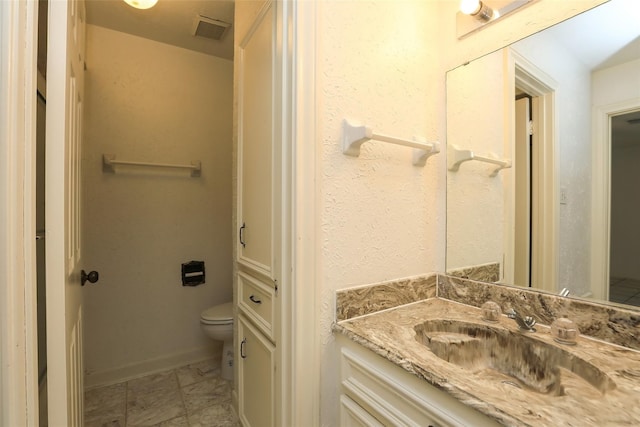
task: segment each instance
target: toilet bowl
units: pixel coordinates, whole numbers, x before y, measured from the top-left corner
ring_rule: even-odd
[[[232,302],[214,306],[207,309],[202,312],[200,321],[202,329],[206,335],[215,340],[223,342],[221,366],[221,378],[228,380],[233,380],[233,309]]]

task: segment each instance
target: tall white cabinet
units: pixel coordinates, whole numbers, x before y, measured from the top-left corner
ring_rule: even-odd
[[[278,120],[281,108],[278,79],[282,76],[278,66],[278,33],[277,2],[267,1],[236,4],[242,9],[241,28],[236,30],[236,63],[237,137],[236,288],[237,321],[236,344],[238,408],[241,423],[246,427],[278,425],[279,414],[276,408],[278,384],[276,355],[278,344],[280,302],[278,293],[280,265],[282,261],[279,256],[281,228],[280,221],[281,179],[278,173],[281,169],[281,142]]]

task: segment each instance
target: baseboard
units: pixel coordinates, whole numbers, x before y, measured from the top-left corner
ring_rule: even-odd
[[[85,372],[85,390],[119,383],[151,374],[156,373],[209,359],[214,359],[219,360],[221,357],[222,346],[216,342],[210,346],[193,349],[185,352],[176,353],[142,361],[103,371]]]

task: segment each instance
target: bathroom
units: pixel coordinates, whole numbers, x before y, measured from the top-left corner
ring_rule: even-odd
[[[153,363],[158,366],[201,358],[214,348],[198,328],[200,312],[209,307],[232,300],[231,179],[232,61],[175,47],[89,24],[87,30],[85,143],[83,147],[83,229],[86,267],[101,273],[97,284],[87,284],[84,295],[86,315],[85,365],[87,386],[138,373],[153,370]],[[114,155],[116,160],[162,163],[188,164],[192,161],[201,161],[202,175],[192,177],[190,172],[119,166],[114,174],[103,169],[103,154]],[[193,260],[205,261],[205,283],[197,286],[182,286],[181,265]]]
[[[99,282],[86,284],[83,294],[85,389],[114,384],[137,377],[210,359],[220,365],[221,343],[206,336],[200,326],[200,315],[205,309],[232,301],[232,154],[233,34],[227,33],[223,42],[205,39],[199,45],[214,46],[216,56],[144,38],[122,31],[131,28],[131,21],[120,24],[109,18],[106,2],[88,2],[88,24],[86,28],[85,119],[82,164],[84,267],[99,272]],[[201,170],[199,174],[179,169],[118,165],[111,169],[103,166],[103,155],[113,156],[114,160],[162,164],[187,164],[199,162]],[[182,265],[191,261],[204,261],[204,278],[189,286],[183,285]],[[233,21],[233,2],[225,2],[217,10],[219,20]],[[126,18],[143,20],[145,11],[131,8],[123,3]],[[155,413],[175,403],[157,395]],[[183,28],[189,32],[196,15],[195,10]],[[129,413],[129,424],[145,418]],[[84,419],[96,421],[88,408]],[[136,405],[129,394],[129,405]]]
[[[348,2],[311,2],[313,20],[315,84],[306,92],[316,100],[313,113],[318,122],[314,158],[314,210],[306,215],[315,222],[315,270],[303,277],[311,290],[305,290],[306,329],[298,344],[309,347],[305,378],[308,409],[317,424],[338,425],[336,412],[339,383],[336,371],[337,358],[332,330],[335,290],[430,272],[446,271],[446,163],[443,155],[431,157],[424,168],[412,167],[409,149],[373,144],[364,147],[359,159],[344,156],[339,145],[342,119],[346,117],[373,125],[380,133],[421,136],[430,141],[446,141],[445,71],[589,8],[603,1],[580,1],[564,8],[549,0],[542,0],[460,42],[456,41],[454,18],[457,6],[456,1]],[[87,299],[86,316],[85,368],[93,375],[117,368],[136,368],[139,360],[124,360],[124,355],[138,351],[137,342],[118,342],[116,338],[143,320],[144,316],[128,306],[127,295],[107,296],[107,284],[117,277],[116,283],[129,283],[151,318],[159,319],[176,302],[158,298],[156,283],[163,283],[169,292],[194,293],[225,289],[225,293],[207,295],[211,303],[223,302],[231,297],[231,286],[215,282],[216,271],[229,270],[220,277],[232,282],[232,230],[230,217],[227,231],[208,232],[226,243],[227,252],[202,256],[189,239],[181,244],[187,247],[168,262],[151,261],[163,271],[163,277],[146,277],[135,267],[142,252],[152,249],[153,233],[125,229],[127,210],[122,209],[121,229],[108,231],[123,239],[132,234],[130,271],[119,273],[120,267],[106,264],[115,247],[87,249],[85,268],[100,270],[101,278],[97,285],[87,284],[86,293],[102,293],[102,298]],[[152,185],[120,201],[115,188],[144,182],[145,176],[104,174],[100,158],[112,145],[83,153],[87,171],[105,190],[85,197],[102,207],[104,218],[143,195]],[[151,330],[167,347],[153,348],[147,359],[161,358],[199,346],[179,342],[180,336],[168,319],[162,329],[143,324],[140,329]],[[116,335],[103,350],[120,363],[116,366],[92,366],[92,342],[102,338],[91,336],[90,310],[99,312],[105,336]],[[180,263],[203,258],[207,263],[207,285],[183,289],[179,281]],[[175,315],[189,325],[190,337],[205,347],[209,345],[196,324],[199,310],[210,302],[196,302],[187,312]],[[153,182],[179,186],[176,192],[202,185],[197,178],[154,177]],[[164,198],[157,205],[139,206],[142,215],[152,208],[160,226],[171,228],[185,225],[162,218]],[[203,179],[208,173],[202,153],[194,153],[179,160],[203,160]],[[223,266],[215,264],[217,255],[227,258]],[[174,209],[193,212],[194,207],[181,205]],[[87,54],[87,75],[91,74],[91,55]],[[149,152],[131,153],[146,161]],[[99,230],[87,231],[87,242]],[[103,195],[111,204],[94,200]],[[171,241],[166,252],[179,245]],[[103,144],[120,143],[111,139]],[[171,157],[185,154],[178,150]],[[121,307],[129,314],[121,316]],[[88,139],[92,130],[85,129]],[[131,224],[142,228],[144,223]]]

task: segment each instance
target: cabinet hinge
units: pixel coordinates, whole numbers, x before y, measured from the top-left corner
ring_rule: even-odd
[[[533,120],[530,120],[528,124],[528,131],[529,135],[533,135],[534,133],[534,124]]]

